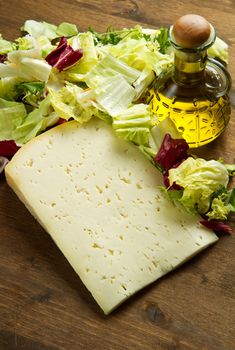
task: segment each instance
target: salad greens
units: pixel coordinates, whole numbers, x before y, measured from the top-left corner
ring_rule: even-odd
[[[213,193],[211,197],[211,206],[210,210],[206,213],[206,216],[211,219],[213,219],[226,220],[230,212],[235,212],[235,189],[229,190],[228,191],[225,187],[221,187],[218,191]]]
[[[235,164],[224,164],[224,165],[226,168],[229,174],[229,176],[235,176]]]
[[[156,126],[158,117],[151,112],[148,105],[142,103],[141,98],[146,89],[161,72],[173,64],[173,51],[169,44],[167,27],[158,30],[144,29],[140,26],[129,29],[115,30],[111,27],[104,33],[97,33],[90,27],[86,33],[80,33],[75,25],[64,22],[57,26],[46,22],[27,20],[22,28],[23,35],[14,42],[8,41],[0,37],[0,155],[10,155],[6,150],[9,145],[14,150],[45,130],[62,122],[73,119],[83,124],[95,116],[112,125],[118,138],[133,142],[151,162],[162,171],[168,194],[172,200],[178,199],[188,211],[203,213],[211,220],[224,220],[235,207],[235,191],[227,189],[229,175],[234,175],[235,169],[233,165],[224,165],[218,162],[188,157],[187,152],[188,147],[183,140],[179,141],[180,136],[169,118]],[[228,58],[228,45],[219,38],[209,50],[210,56],[219,58],[226,62]],[[164,142],[164,135],[169,132],[176,140],[169,138]],[[171,156],[177,153],[177,163]],[[161,152],[155,157],[160,148]]]
[[[144,104],[137,104],[128,108],[121,113],[113,117],[113,127],[118,137],[133,142],[137,145],[144,145],[148,146],[149,142],[150,129],[153,121],[149,107]]]
[[[30,112],[20,125],[19,124],[13,132],[12,130],[12,135],[17,144],[23,144],[27,142],[37,135],[42,131],[53,125],[57,122],[59,118],[56,112],[52,111],[51,104],[50,96],[48,95],[44,100],[39,103],[39,107]]]
[[[7,138],[15,140],[21,146],[29,137],[19,137],[19,130],[24,130],[27,124],[28,135],[34,135],[35,125],[31,121],[33,109],[38,109],[40,104],[46,96],[50,94],[50,105],[47,116],[43,114],[43,118],[48,118],[53,110],[57,114],[58,118],[50,118],[50,124],[60,118],[69,119],[75,119],[81,123],[90,119],[93,115],[109,121],[122,114],[130,108],[138,105],[138,100],[155,77],[160,74],[163,69],[173,64],[173,53],[169,46],[166,27],[159,30],[147,30],[137,26],[131,29],[116,30],[109,28],[106,33],[97,33],[90,28],[86,33],[79,33],[75,24],[63,23],[58,26],[49,23],[27,20],[21,29],[25,34],[13,43],[0,37],[0,55],[7,55],[7,59],[0,63],[0,99],[20,103],[27,115],[20,119],[23,128],[15,130],[14,115],[8,118],[8,124],[12,122],[8,127]],[[117,134],[127,140],[135,142],[146,147],[150,147],[152,122],[137,131],[126,127],[118,128]],[[226,56],[227,47],[219,42],[219,49],[215,47],[214,52],[222,56]],[[0,131],[0,140],[6,140],[5,132]],[[48,123],[44,122],[38,129],[42,132]],[[146,117],[154,118],[145,106]]]
[[[27,20],[22,27],[21,30],[29,34],[36,39],[40,38],[41,37],[45,37],[50,40],[64,36],[67,37],[74,36],[78,34],[78,30],[75,24],[73,24],[65,22],[62,23],[58,26],[45,22],[38,22],[34,20]]]
[[[20,82],[25,82],[42,81],[46,83],[48,81],[51,70],[52,67],[44,60],[42,59],[40,47],[37,41],[32,36],[27,35],[24,39],[24,45],[19,44],[17,49],[9,52],[7,56],[7,60],[3,63],[0,64],[0,78],[9,78],[14,77]]]
[[[211,57],[218,58],[219,58],[226,63],[228,63],[228,47],[227,43],[223,41],[223,40],[218,37],[216,37],[215,43],[208,49],[208,53]]]
[[[234,170],[234,165],[223,165],[221,161],[217,161],[213,160],[207,161],[203,159],[194,157],[188,154],[189,146],[183,138],[173,139],[169,133],[166,133],[162,143],[157,153],[154,157],[154,162],[163,175],[163,180],[165,187],[162,187],[162,190],[171,201],[179,203],[190,213],[194,214],[199,213],[204,219],[200,221],[201,224],[220,233],[231,233],[233,229],[222,221],[227,220],[230,213],[235,211],[235,189],[228,189],[229,177],[231,174],[227,169],[228,166]]]
[[[168,48],[170,45],[170,43],[168,39],[168,30],[166,28],[162,28],[161,27],[160,32],[156,38],[157,43],[158,41],[159,47],[159,51],[164,54],[166,53]]]
[[[0,35],[0,54],[3,55],[8,53],[14,50],[16,45],[13,43],[9,41],[3,39],[1,33]]]
[[[174,183],[184,188],[182,196],[179,200],[184,206],[188,211],[194,212],[198,211],[200,213],[204,214],[209,210],[210,204],[210,196],[222,186],[226,188],[228,184],[229,178],[228,173],[224,165],[217,161],[213,160],[207,161],[200,158],[195,158],[189,157],[184,161],[177,167],[169,169],[169,182],[171,187]],[[200,186],[197,185],[200,183]]]
[[[23,103],[21,102],[10,101],[0,98],[0,139],[3,140],[9,140],[14,139],[13,134],[17,128],[18,127],[23,123],[27,115],[27,112],[25,107]]]

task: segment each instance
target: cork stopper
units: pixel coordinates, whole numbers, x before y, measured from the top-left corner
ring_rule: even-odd
[[[181,17],[177,20],[173,26],[173,30],[172,31],[174,38],[175,43],[180,46],[186,48],[192,48],[199,47],[209,40],[211,32],[211,27],[207,20],[203,17],[195,14],[188,14]]]

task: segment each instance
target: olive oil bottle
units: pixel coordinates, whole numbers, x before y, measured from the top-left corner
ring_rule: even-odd
[[[202,146],[214,140],[222,133],[229,121],[230,115],[230,106],[228,94],[231,84],[231,78],[225,66],[217,60],[207,57],[207,50],[214,42],[216,38],[215,30],[203,17],[196,15],[187,15],[180,18],[169,30],[169,40],[174,49],[175,58],[173,67],[162,73],[152,84],[149,88],[145,96],[146,102],[149,103],[153,112],[158,115],[158,123],[166,118],[170,118],[174,123],[177,129],[188,143],[191,148]]]

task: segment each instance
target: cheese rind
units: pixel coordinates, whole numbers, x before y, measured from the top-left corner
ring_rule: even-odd
[[[135,146],[115,137],[110,126],[98,120],[93,120],[81,127],[75,122],[68,122],[45,133],[32,140],[18,151],[5,170],[7,182],[41,224],[49,233],[100,306],[106,314],[110,312],[126,299],[145,286],[153,282],[217,240],[217,235],[198,225],[199,219],[188,214],[180,207],[168,201],[158,187],[161,183],[161,176],[153,165],[146,160]]]

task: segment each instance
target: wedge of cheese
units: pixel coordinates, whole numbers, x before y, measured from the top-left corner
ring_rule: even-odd
[[[35,138],[19,150],[6,168],[7,182],[41,225],[47,230],[102,309],[107,314],[136,292],[178,266],[217,240],[217,236],[199,225],[199,218],[186,214],[183,209],[169,202],[160,191],[161,177],[158,171],[139,151],[135,146],[116,138],[111,127],[100,121],[94,120],[81,127],[75,122],[69,122],[55,128]]]

